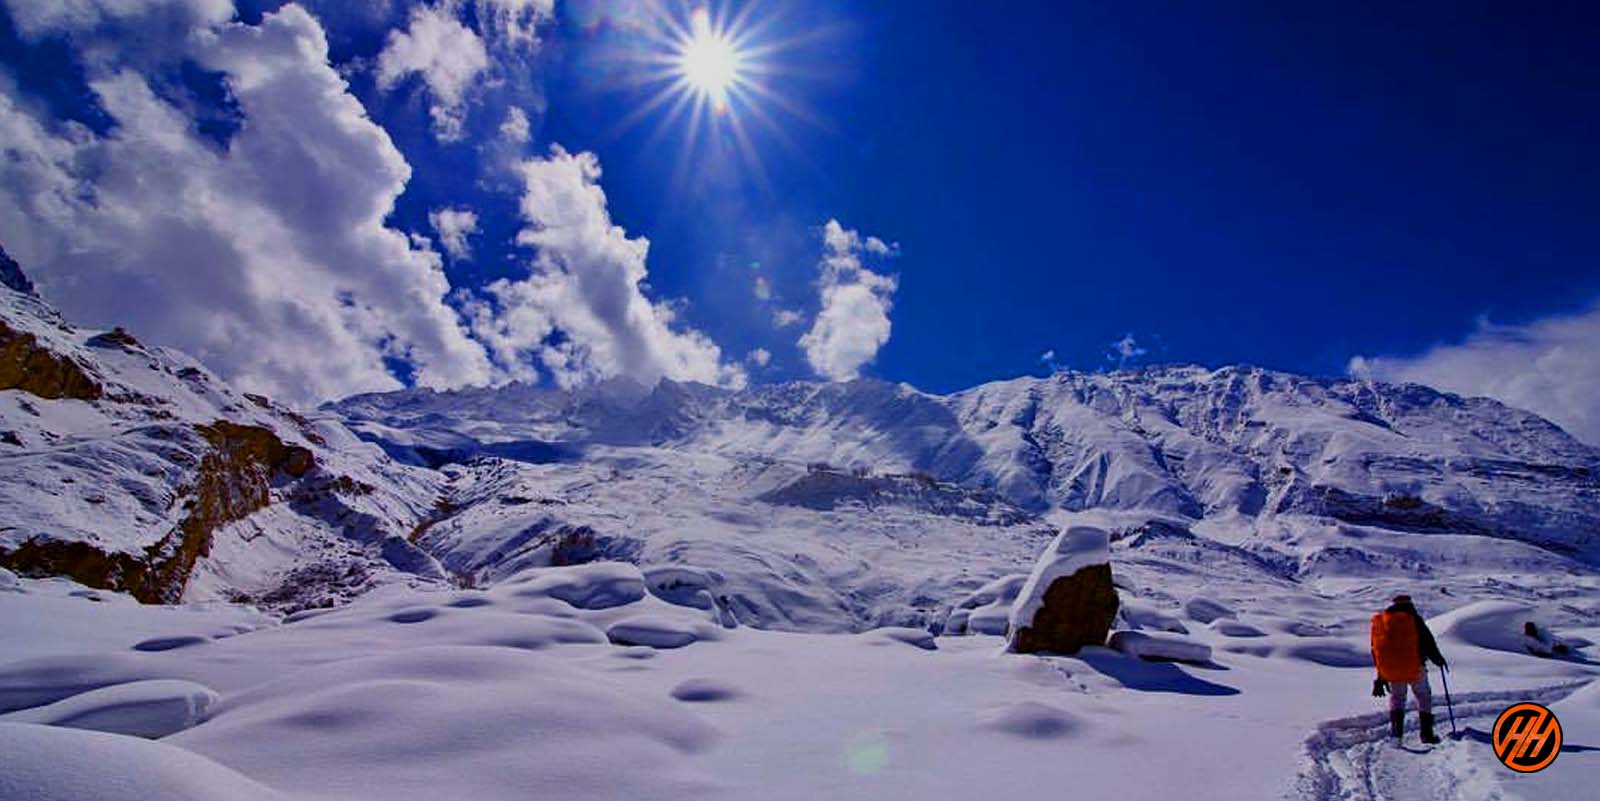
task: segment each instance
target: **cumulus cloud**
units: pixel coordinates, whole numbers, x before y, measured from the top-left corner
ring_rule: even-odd
[[[889,339],[891,326],[888,316],[898,281],[896,276],[878,273],[868,269],[863,262],[863,256],[881,258],[893,255],[899,249],[873,237],[862,238],[856,231],[844,228],[837,220],[829,220],[823,227],[824,253],[820,265],[819,282],[821,307],[811,328],[797,341],[809,364],[820,375],[835,381],[849,380],[858,376],[861,368],[874,359],[878,351]]]
[[[754,279],[752,289],[754,296],[761,301],[768,301],[772,299],[773,294],[770,282],[763,276],[758,275]]]
[[[411,74],[420,74],[433,100],[429,110],[435,136],[442,141],[458,141],[464,136],[465,95],[468,88],[489,66],[488,54],[482,38],[458,20],[453,5],[445,3],[438,5],[420,5],[412,9],[408,29],[391,31],[377,62],[377,80],[380,88],[387,90]]]
[[[778,309],[773,312],[773,322],[775,327],[780,328],[785,328],[804,322],[805,316],[800,310],[784,309]]]
[[[648,240],[631,236],[612,221],[600,182],[599,160],[591,153],[572,153],[553,145],[547,157],[525,160],[518,168],[523,187],[520,209],[527,226],[518,235],[518,242],[535,250],[526,278],[494,281],[468,307],[476,335],[489,346],[499,368],[516,379],[537,380],[540,368],[565,387],[622,374],[649,383],[663,377],[742,387],[746,375],[737,364],[722,364],[720,348],[701,332],[677,325],[678,312],[669,304],[651,301],[644,293]]]
[[[1589,444],[1600,445],[1600,301],[1578,313],[1546,317],[1523,325],[1503,325],[1480,319],[1475,330],[1460,343],[1441,345],[1414,357],[1354,357],[1347,369],[1357,377],[1420,383],[1462,395],[1487,397],[1540,414]]]
[[[116,124],[104,134],[43,117],[12,87],[0,86],[0,238],[29,267],[44,293],[76,320],[97,325],[125,324],[147,339],[187,350],[247,387],[300,402],[401,386],[384,364],[395,357],[413,364],[416,382],[429,387],[485,382],[492,377],[488,359],[444,300],[449,287],[437,255],[384,223],[409,178],[410,168],[382,129],[371,121],[330,63],[322,26],[297,5],[264,15],[259,25],[207,23],[187,33],[184,50],[170,54],[221,74],[244,122],[223,148],[196,133],[194,121],[138,72],[101,61],[88,75],[94,97]]]
[[[455,260],[466,260],[472,256],[468,237],[478,231],[478,218],[475,212],[465,209],[444,208],[434,210],[429,213],[429,219],[447,253]]]
[[[761,367],[766,367],[770,362],[772,357],[771,352],[763,348],[757,348],[750,351],[747,355],[747,361]]]
[[[498,132],[501,137],[509,142],[521,144],[530,141],[532,133],[530,120],[526,112],[519,107],[511,106],[508,110]]]

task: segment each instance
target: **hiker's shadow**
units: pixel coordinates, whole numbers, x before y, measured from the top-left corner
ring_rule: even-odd
[[[1226,696],[1240,694],[1239,689],[1194,676],[1183,667],[1173,662],[1151,662],[1110,650],[1111,649],[1083,648],[1075,657],[1102,674],[1133,690],[1205,696]],[[1204,669],[1219,670],[1227,669],[1214,663]]]
[[[1492,736],[1489,732],[1485,732],[1469,726],[1462,731],[1456,739],[1468,740],[1492,746],[1493,745]],[[1560,753],[1579,753],[1600,752],[1600,747],[1574,744],[1564,742],[1560,749]]]

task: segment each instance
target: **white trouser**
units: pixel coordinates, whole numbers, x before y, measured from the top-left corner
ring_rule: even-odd
[[[1405,708],[1406,692],[1408,687],[1415,696],[1419,712],[1431,713],[1431,688],[1429,684],[1427,672],[1424,670],[1417,680],[1411,683],[1393,682],[1388,682],[1389,698],[1389,707],[1391,711],[1401,711]]]

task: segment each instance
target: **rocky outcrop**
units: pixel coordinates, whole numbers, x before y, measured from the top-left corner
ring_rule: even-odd
[[[98,400],[105,394],[102,388],[79,363],[69,357],[56,353],[41,345],[33,334],[17,330],[0,320],[0,390],[16,389],[47,399],[70,398],[84,400]]]
[[[1010,650],[1019,653],[1049,652],[1071,654],[1085,646],[1105,644],[1119,605],[1109,562],[1109,536],[1104,530],[1085,526],[1074,526],[1061,533],[1042,556],[1013,605],[1010,623]]]
[[[90,587],[123,591],[146,603],[171,603],[179,600],[197,560],[209,554],[215,530],[239,520],[270,504],[275,480],[304,477],[316,464],[310,449],[284,443],[270,428],[219,421],[194,427],[210,447],[198,462],[184,506],[186,513],[178,526],[140,553],[108,551],[88,542],[34,537],[10,551],[0,550],[0,564],[25,575],[64,575]]]
[[[0,246],[0,284],[15,291],[27,294],[33,294],[35,290],[32,283],[23,272],[19,264],[8,255],[3,246]]]

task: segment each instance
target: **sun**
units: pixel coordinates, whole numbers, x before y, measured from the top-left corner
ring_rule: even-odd
[[[743,57],[731,37],[714,29],[708,9],[700,8],[692,13],[689,35],[680,45],[676,66],[681,80],[691,89],[718,110],[726,109],[730,90],[740,83]]]

